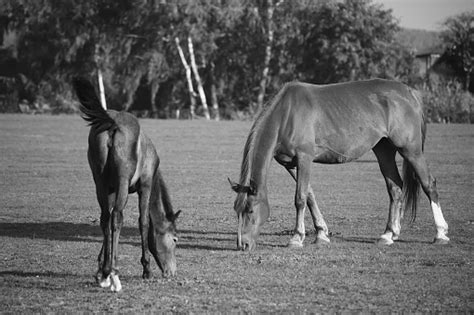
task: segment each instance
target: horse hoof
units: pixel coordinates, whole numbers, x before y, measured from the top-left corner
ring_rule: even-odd
[[[380,246],[388,246],[393,244],[395,242],[391,239],[386,238],[382,237],[377,241],[377,245]]]
[[[449,244],[449,238],[435,238],[433,242],[433,244],[438,245],[445,245]]]
[[[322,235],[318,235],[315,240],[314,243],[320,245],[329,245],[330,243],[330,239],[324,234],[320,234]]]
[[[303,243],[302,241],[294,240],[290,240],[287,246],[287,247],[292,248],[301,248],[303,247]]]
[[[144,271],[142,275],[142,278],[145,279],[151,279],[152,277],[152,273],[149,271]]]
[[[121,282],[120,281],[118,275],[112,274],[111,275],[111,281],[110,290],[113,292],[120,292],[122,288]]]
[[[101,288],[105,288],[110,287],[111,284],[110,275],[106,278],[101,278],[101,281],[100,279],[99,284]]]
[[[96,283],[100,285],[100,284],[103,279],[102,271],[100,270],[95,274],[94,278],[96,282]]]

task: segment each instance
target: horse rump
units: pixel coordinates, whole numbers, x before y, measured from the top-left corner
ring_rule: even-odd
[[[79,108],[82,113],[82,118],[88,122],[91,127],[97,128],[99,132],[112,129],[117,126],[116,125],[115,121],[110,117],[106,110],[102,107],[94,87],[90,81],[82,77],[75,77],[73,80],[73,86],[76,93],[81,104]]]

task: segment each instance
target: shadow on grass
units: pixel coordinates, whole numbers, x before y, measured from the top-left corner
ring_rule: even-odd
[[[338,236],[334,236],[330,237],[333,238],[341,242],[348,242],[361,243],[376,244],[379,240],[379,238],[370,237],[352,236],[346,236],[336,235]],[[400,239],[394,242],[396,243],[413,244],[429,244],[433,243],[425,240],[401,239]]]
[[[49,278],[72,278],[70,277],[81,278],[85,275],[81,275],[69,273],[65,273],[61,272],[62,273],[54,272],[31,272],[16,270],[12,270],[8,271],[0,271],[0,277],[13,276],[18,277],[31,278],[29,277],[36,278],[44,278],[42,277]]]
[[[18,238],[41,239],[63,241],[102,243],[102,233],[100,227],[96,225],[71,223],[65,222],[45,222],[41,223],[0,223],[0,236]],[[233,248],[224,248],[221,246],[214,246],[203,243],[208,241],[226,243],[231,240],[216,235],[234,234],[229,232],[209,231],[208,232],[188,230],[179,230],[180,239],[185,240],[178,245],[179,248],[188,249],[195,249],[219,251],[226,250],[233,250]],[[138,228],[128,227],[124,226],[121,230],[120,237],[120,244],[125,244],[135,246],[141,246]],[[212,237],[196,237],[195,235],[208,235]],[[201,241],[199,244],[193,240]],[[190,239],[190,243],[185,241]]]
[[[66,222],[43,222],[41,223],[0,223],[0,236],[19,238],[43,239],[65,241],[102,242],[102,233],[100,227],[96,225],[70,223]],[[121,237],[127,238],[139,236],[137,229],[129,227],[123,227],[121,231]]]

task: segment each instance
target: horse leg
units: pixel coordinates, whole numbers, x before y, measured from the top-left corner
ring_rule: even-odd
[[[110,288],[113,292],[117,292],[121,291],[122,287],[118,274],[117,266],[118,254],[118,247],[120,234],[123,223],[123,209],[124,209],[128,199],[128,182],[124,180],[121,180],[119,186],[115,202],[115,207],[113,208],[109,222],[111,222],[111,228],[112,234],[111,243],[112,247],[111,249],[109,258],[111,258],[111,270],[110,274],[111,278],[111,284]]]
[[[328,237],[329,233],[326,223],[318,206],[316,201],[314,192],[310,183],[308,183],[308,195],[307,204],[309,208],[313,223],[317,234],[316,238],[315,243],[328,243],[331,241]],[[297,176],[293,168],[286,168],[287,170],[295,181],[297,180]]]
[[[149,223],[149,206],[151,191],[150,185],[142,185],[138,193],[139,197],[139,209],[140,213],[139,220],[139,227],[140,231],[141,239],[142,252],[141,263],[143,267],[143,272],[142,276],[145,280],[151,278],[152,274],[150,268],[150,256],[148,251],[149,243],[148,245]]]
[[[100,221],[100,225],[103,235],[103,240],[101,248],[98,257],[98,270],[95,276],[97,283],[101,284],[103,281],[105,286],[110,286],[110,280],[108,283],[104,282],[103,276],[104,254],[105,247],[106,247],[108,231],[107,230],[110,213],[109,204],[109,200],[107,194],[106,188],[100,182],[96,182],[96,193],[98,202],[101,209]]]
[[[293,237],[290,240],[288,244],[289,247],[302,247],[305,237],[304,214],[306,207],[308,196],[311,162],[312,164],[312,159],[310,155],[303,154],[299,154],[297,157],[297,170],[296,191],[295,196],[296,218],[296,223]]]
[[[381,172],[384,177],[390,200],[388,220],[385,231],[381,236],[378,242],[379,245],[389,245],[393,244],[393,241],[398,239],[400,233],[401,225],[400,225],[402,201],[402,186],[403,184],[395,161],[396,149],[392,144],[385,140],[381,140],[373,149],[378,161]]]
[[[102,288],[110,287],[111,283],[110,274],[110,265],[108,268],[108,261],[110,261],[107,256],[110,251],[111,245],[111,237],[112,233],[111,226],[111,214],[113,210],[115,203],[115,191],[106,195],[105,199],[106,207],[102,209],[101,218],[100,224],[103,232],[103,242],[101,250],[99,254],[98,260],[99,264],[99,269],[96,275],[96,279],[99,284]]]
[[[437,232],[434,241],[435,244],[446,244],[450,241],[447,236],[448,230],[448,225],[444,218],[439,202],[435,178],[431,175],[423,153],[416,155],[406,155],[404,156],[407,161],[412,167],[421,185],[423,190],[429,199],[434,219]]]

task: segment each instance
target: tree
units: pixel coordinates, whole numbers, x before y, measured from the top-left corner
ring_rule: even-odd
[[[96,78],[99,69],[104,79],[104,89],[109,107],[132,111],[145,109],[152,117],[169,117],[174,109],[188,108],[194,113],[194,102],[202,106],[196,107],[195,114],[206,116],[208,103],[211,118],[249,118],[285,82],[296,79],[316,83],[326,83],[362,79],[374,76],[388,77],[409,81],[413,56],[393,41],[398,26],[390,11],[368,1],[296,0],[218,0],[174,1],[135,0],[86,2],[75,0],[54,1],[50,0],[2,0],[0,4],[0,18],[6,18],[10,28],[18,34],[18,66],[28,79],[39,87],[38,92],[53,103],[73,98],[69,83],[72,76],[80,74]],[[190,70],[188,78],[180,54],[180,49]],[[182,45],[176,45],[176,38],[181,39]]]
[[[394,37],[398,29],[397,23],[391,14],[391,10],[385,10],[380,6],[364,0],[352,1],[347,0],[340,2],[327,2],[309,10],[303,6],[296,13],[300,22],[300,32],[289,43],[288,49],[299,61],[297,66],[298,78],[307,81],[317,83],[327,83],[368,78],[374,76],[382,76],[386,75],[391,62],[390,51],[393,47]]]
[[[452,62],[451,63],[457,73],[461,76],[461,80],[466,91],[470,89],[471,85],[471,78],[474,68],[474,11],[469,12],[465,12],[447,19],[444,23],[445,30],[442,35],[445,42],[448,46],[447,55],[451,58]],[[473,89],[470,91],[474,91],[474,87]]]
[[[195,102],[196,93],[195,93],[192,81],[192,70],[185,56],[178,37],[176,37],[175,40],[179,55],[186,72],[186,81],[187,81],[190,100],[190,116],[192,120],[195,116],[195,112],[196,100]]]
[[[274,24],[273,17],[276,5],[277,6],[282,2],[280,1],[274,5],[273,0],[266,0],[266,14],[260,14],[265,17],[266,22],[265,25],[265,33],[266,37],[265,52],[265,57],[263,62],[262,77],[261,75],[259,90],[257,100],[257,111],[260,110],[263,105],[263,100],[265,95],[267,83],[269,80],[269,71],[270,61],[272,56],[272,52],[274,37]]]

